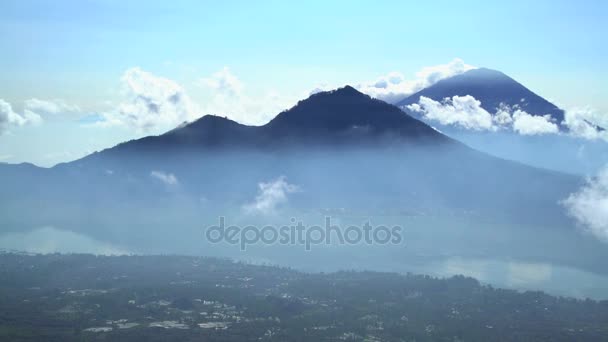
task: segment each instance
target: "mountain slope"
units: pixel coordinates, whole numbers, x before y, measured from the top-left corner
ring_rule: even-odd
[[[537,115],[544,115],[549,114],[556,123],[561,123],[564,118],[564,112],[556,106],[528,89],[513,79],[501,72],[484,68],[470,70],[459,75],[442,80],[431,86],[411,95],[395,104],[400,107],[418,102],[421,96],[428,97],[438,102],[447,97],[471,95],[481,102],[481,106],[490,113],[495,113],[502,103],[512,107],[517,106],[530,114]]]

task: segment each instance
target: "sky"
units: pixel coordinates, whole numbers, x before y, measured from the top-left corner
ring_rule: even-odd
[[[381,98],[374,85],[380,80],[398,78],[403,92],[412,91],[429,84],[436,73],[444,77],[475,67],[486,67],[502,71],[543,97],[564,108],[590,108],[601,115],[608,115],[607,78],[608,47],[606,43],[608,2],[602,1],[512,1],[504,2],[472,1],[309,1],[296,3],[283,1],[76,1],[52,1],[4,0],[0,7],[0,162],[31,162],[44,167],[75,159],[126,140],[164,132],[183,122],[211,113],[229,117],[243,123],[262,124],[317,89],[323,90],[349,84]]]

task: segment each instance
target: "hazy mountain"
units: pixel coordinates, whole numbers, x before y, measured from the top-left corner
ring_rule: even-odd
[[[20,200],[31,194],[32,199],[59,196],[78,200],[77,206],[87,205],[87,201],[82,202],[82,195],[92,202],[117,202],[135,200],[145,203],[160,190],[166,190],[151,173],[158,172],[174,176],[173,185],[180,184],[180,193],[215,198],[214,206],[237,206],[254,197],[258,183],[284,175],[296,184],[305,186],[307,191],[299,197],[303,207],[348,207],[362,209],[399,209],[405,207],[436,211],[489,211],[503,215],[521,209],[538,219],[553,220],[562,216],[556,202],[578,184],[577,178],[496,158],[472,149],[444,135],[422,122],[409,116],[396,107],[363,94],[348,86],[332,91],[314,94],[262,126],[246,126],[222,117],[208,115],[158,136],[151,136],[123,143],[73,162],[58,165],[48,170],[26,165],[4,168],[4,179],[12,182],[5,187],[19,193]],[[521,207],[524,201],[535,201],[535,206]],[[550,209],[553,214],[543,217],[540,213]],[[512,218],[518,220],[529,216],[517,215]],[[515,200],[520,195],[525,199]]]
[[[231,256],[225,247],[205,244],[200,229],[222,216],[241,225],[283,223],[291,217],[305,220],[309,224],[321,224],[326,214],[359,224],[366,218],[376,223],[405,225],[417,232],[408,239],[424,241],[406,251],[397,246],[387,252],[399,254],[470,253],[475,256],[488,252],[503,256],[523,255],[543,259],[554,259],[547,250],[563,251],[573,238],[545,241],[546,248],[540,252],[530,237],[539,229],[566,233],[573,225],[558,202],[580,187],[581,178],[536,168],[484,154],[440,133],[424,123],[409,116],[396,107],[362,94],[349,86],[333,91],[312,95],[263,126],[246,126],[219,116],[206,116],[194,122],[182,125],[164,134],[127,142],[76,161],[45,169],[27,165],[0,165],[0,229],[4,232],[24,231],[47,226],[74,231],[106,243],[118,243],[122,249],[159,253],[200,253]],[[496,246],[486,237],[504,234],[514,239],[507,248],[501,238]],[[284,258],[291,251],[269,248],[264,250],[265,256]],[[591,240],[576,243],[596,244]]]
[[[419,91],[396,103],[400,107],[419,102],[421,95],[439,102],[446,97],[470,95],[481,102],[481,106],[490,113],[495,113],[502,103],[512,107],[517,106],[530,114],[537,115],[543,115],[550,114],[557,124],[564,120],[564,112],[556,106],[533,92],[510,77],[499,71],[483,68],[469,70],[462,74],[442,80],[433,85]]]

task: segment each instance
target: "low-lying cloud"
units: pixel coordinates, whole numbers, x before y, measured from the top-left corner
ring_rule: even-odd
[[[481,102],[477,100],[472,96],[467,95],[465,96],[455,96],[445,99],[441,102],[435,101],[427,97],[421,96],[419,102],[406,106],[409,110],[420,113],[427,119],[438,122],[443,125],[449,125],[458,126],[467,129],[479,131],[484,130],[492,130],[496,128],[491,114],[481,107]]]
[[[604,242],[608,242],[608,165],[595,177],[587,179],[586,184],[577,192],[572,194],[562,202],[566,209],[568,214],[575,219],[585,231],[591,234]]]
[[[503,129],[508,129],[522,135],[567,134],[571,136],[590,140],[601,139],[608,141],[608,131],[601,128],[603,124],[608,124],[601,121],[604,117],[587,108],[569,110],[565,110],[565,119],[561,123],[567,130],[561,133],[559,123],[549,115],[536,115],[530,114],[523,110],[518,105],[512,107],[502,104],[495,113],[490,113],[481,107],[482,103],[471,95],[447,97],[441,101],[436,101],[427,97],[421,96],[418,102],[404,107],[408,110],[419,114],[425,119],[447,126],[453,126],[476,131],[495,131]]]
[[[262,182],[258,184],[258,194],[253,202],[244,206],[245,211],[250,214],[261,214],[265,215],[274,214],[279,206],[287,202],[288,200],[288,194],[300,191],[299,186],[288,183],[285,176],[281,176],[276,179],[266,183]]]
[[[150,174],[151,177],[161,182],[166,185],[171,186],[173,186],[179,184],[179,182],[176,176],[172,173],[168,173],[161,171],[152,171]]]
[[[601,139],[608,142],[608,131],[603,128],[608,127],[608,117],[597,112],[588,107],[585,108],[573,108],[565,111],[564,124],[569,128],[572,135],[590,140],[594,140]]]
[[[522,135],[533,135],[554,134],[559,133],[559,129],[558,125],[552,122],[550,114],[541,116],[528,114],[527,112],[518,109],[513,112],[513,130]]]

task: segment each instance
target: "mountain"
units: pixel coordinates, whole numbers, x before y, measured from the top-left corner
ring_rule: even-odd
[[[355,144],[375,144],[380,142],[395,141],[414,143],[434,144],[457,143],[420,121],[404,113],[396,107],[361,93],[349,85],[333,91],[317,93],[300,102],[292,108],[281,113],[264,126],[249,126],[240,124],[227,118],[213,115],[206,115],[191,123],[184,124],[162,135],[145,137],[140,139],[123,143],[113,148],[94,154],[94,158],[136,151],[147,151],[158,152],[165,149],[222,149],[239,148],[265,150],[274,150],[302,144],[344,146]],[[91,158],[85,156],[84,161]]]
[[[446,137],[420,121],[404,114],[396,107],[374,99],[361,93],[349,86],[334,91],[317,93],[300,102],[293,108],[278,115],[263,128],[267,134],[284,137],[293,136],[326,140],[335,140],[335,136],[344,137],[352,137],[358,140],[364,137],[371,137],[375,139],[379,137],[391,137],[410,141],[447,142]]]
[[[517,106],[530,114],[537,115],[544,115],[549,114],[556,123],[561,123],[564,119],[564,111],[535,93],[502,72],[485,68],[478,68],[440,81],[433,85],[419,91],[394,104],[400,107],[417,103],[422,96],[440,101],[447,97],[470,95],[481,102],[481,106],[490,113],[495,113],[502,103],[512,107]]]
[[[446,136],[394,106],[362,94],[350,86],[333,91],[315,94],[280,114],[264,126],[247,126],[222,117],[209,115],[160,135],[129,141],[72,162],[45,169],[27,165],[0,165],[0,232],[23,232],[39,227],[55,227],[123,246],[134,251],[157,253],[184,253],[218,255],[229,250],[224,246],[205,243],[201,229],[223,217],[242,225],[275,223],[284,224],[291,217],[317,223],[329,214],[359,224],[366,219],[388,224],[392,219],[413,229],[446,229],[421,250],[410,249],[412,253],[479,253],[478,248],[470,252],[469,238],[459,238],[462,247],[453,247],[453,236],[463,228],[474,234],[512,234],[517,238],[505,253],[513,255],[512,245],[520,253],[542,258],[537,245],[530,246],[528,229],[547,227],[552,231],[567,231],[571,224],[559,202],[580,187],[582,179],[571,175],[535,168],[482,153]],[[481,251],[504,249],[499,238],[496,244],[482,244]],[[268,252],[280,253],[273,246]],[[440,239],[445,247],[437,248]]]

